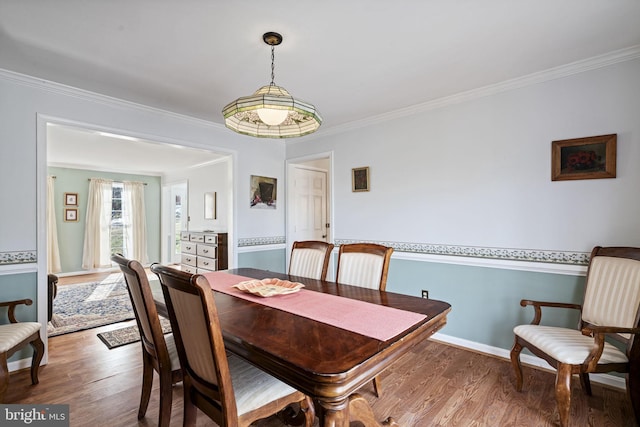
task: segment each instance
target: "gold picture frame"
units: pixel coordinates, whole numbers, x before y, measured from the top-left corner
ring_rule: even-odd
[[[357,168],[352,168],[352,192],[362,192],[370,190],[369,171],[369,167],[361,167]]]
[[[78,193],[64,193],[64,196],[65,206],[78,206]]]
[[[64,218],[65,222],[76,222],[79,220],[78,215],[78,209],[76,208],[65,208],[64,213]]]
[[[616,178],[617,133],[598,136],[552,141],[552,181],[610,178]]]

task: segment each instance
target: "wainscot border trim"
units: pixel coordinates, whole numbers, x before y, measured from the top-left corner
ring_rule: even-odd
[[[37,262],[37,251],[33,250],[34,251],[24,251],[4,252],[0,252],[0,265],[24,264],[33,263]]]
[[[517,261],[572,265],[579,266],[587,266],[589,262],[590,252],[581,252],[502,248],[448,245],[394,242],[368,241],[358,240],[336,239],[334,243],[337,247],[343,244],[358,243],[362,242],[375,243],[387,246],[393,247],[394,251],[430,255],[452,256]]]
[[[276,236],[274,237],[266,237],[246,238],[242,238],[238,239],[238,247],[259,246],[268,245],[285,244],[286,240],[285,236]]]

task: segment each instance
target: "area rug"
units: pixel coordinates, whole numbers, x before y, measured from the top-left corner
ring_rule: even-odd
[[[133,319],[134,315],[125,282],[121,273],[115,273],[98,282],[64,285],[59,285],[56,297],[53,302],[53,314],[52,319],[48,324],[48,333],[49,337],[55,336],[88,329],[128,320]]]
[[[140,339],[139,331],[137,325],[134,325],[118,329],[97,334],[97,335],[109,349],[111,349],[132,343],[138,342]],[[160,321],[163,331],[166,334],[171,332],[170,320],[160,317]]]

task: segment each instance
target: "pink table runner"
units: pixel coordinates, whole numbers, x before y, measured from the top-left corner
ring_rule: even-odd
[[[224,272],[213,272],[204,274],[213,290],[251,301],[343,329],[383,341],[390,339],[420,321],[426,318],[426,315],[371,303],[303,289],[296,293],[265,298],[243,292],[232,286],[243,281],[254,280],[253,278],[235,275]]]

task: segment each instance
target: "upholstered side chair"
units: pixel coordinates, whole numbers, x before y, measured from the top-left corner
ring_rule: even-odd
[[[164,335],[155,304],[151,288],[144,268],[138,261],[126,259],[121,254],[114,254],[110,260],[118,264],[125,278],[141,339],[143,366],[142,390],[138,414],[138,419],[144,418],[150,398],[153,382],[154,371],[158,373],[160,389],[160,405],[158,426],[166,427],[170,424],[172,400],[172,386],[182,380],[182,374],[173,334]]]
[[[573,375],[578,374],[585,392],[591,396],[590,373],[621,372],[626,373],[627,390],[631,399],[637,421],[640,425],[640,248],[622,247],[594,247],[588,268],[583,305],[575,304],[522,300],[520,305],[534,307],[534,318],[531,324],[514,327],[515,341],[511,353],[511,360],[515,373],[517,390],[521,392],[523,385],[523,376],[520,358],[521,351],[525,348],[546,361],[557,370],[556,376],[555,395],[561,426],[568,427],[570,414],[571,380]],[[541,325],[542,307],[574,309],[580,311],[580,321],[577,329]],[[613,345],[606,340],[618,341],[623,350]]]
[[[323,241],[297,241],[293,243],[288,273],[292,275],[321,280],[325,280],[331,255],[334,245]]]
[[[40,336],[41,323],[35,322],[19,322],[15,316],[15,307],[22,304],[27,305],[32,305],[32,299],[23,299],[14,301],[0,302],[0,307],[7,307],[7,316],[10,323],[0,325],[0,404],[4,402],[4,396],[9,384],[9,374],[7,361],[14,353],[28,345],[31,345],[33,352],[31,366],[31,380],[34,385],[39,383],[38,376],[39,367],[44,354],[44,344]]]
[[[386,290],[387,279],[391,256],[393,252],[393,248],[377,244],[369,243],[356,243],[354,244],[344,244],[340,246],[338,258],[338,265],[336,275],[336,282],[342,284],[353,285],[373,289]],[[382,387],[380,377],[376,376],[373,381],[374,392],[377,397],[380,397],[382,393]]]
[[[299,404],[306,427],[313,426],[315,414],[311,400],[300,392],[236,356],[226,352],[214,298],[210,285],[204,276],[191,274],[154,263],[150,268],[159,277],[174,334],[184,376],[184,426],[195,426],[198,408],[221,427],[245,427],[258,420],[280,412],[292,404]]]

